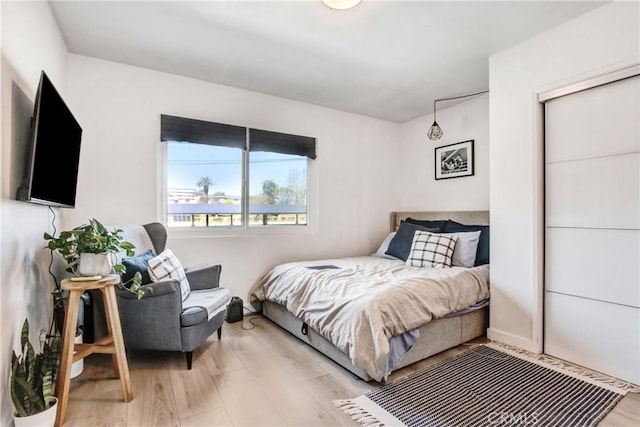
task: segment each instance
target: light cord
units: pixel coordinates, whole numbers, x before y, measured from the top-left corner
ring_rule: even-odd
[[[435,101],[434,102],[442,101],[459,99],[469,97],[478,95],[486,93],[490,92],[488,91],[490,90],[486,90],[482,91],[470,94],[453,97],[444,98],[438,99]]]
[[[489,92],[489,90],[485,90],[483,91],[482,91],[470,94],[457,96],[453,97],[443,98],[434,100],[434,122],[436,118],[436,104],[437,102],[453,100],[465,98],[475,96]]]
[[[434,100],[433,105],[433,109],[434,121],[427,134],[430,140],[434,141],[439,139],[443,136],[443,131],[437,123],[436,115],[437,111],[436,108],[437,102],[453,100],[471,97],[490,92],[486,90],[469,94],[452,97],[437,99]]]

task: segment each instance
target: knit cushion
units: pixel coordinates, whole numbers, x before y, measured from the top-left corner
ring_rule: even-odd
[[[170,249],[167,249],[157,256],[149,260],[149,265],[148,269],[150,277],[153,282],[157,282],[169,280],[176,280],[180,283],[182,300],[184,301],[189,295],[190,291],[190,286],[183,268],[181,264]]]

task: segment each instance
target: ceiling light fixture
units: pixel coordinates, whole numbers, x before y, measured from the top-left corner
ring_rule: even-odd
[[[436,120],[436,103],[438,102],[458,99],[470,97],[490,92],[486,90],[480,92],[464,95],[453,97],[438,99],[434,100],[434,121],[427,133],[428,138],[433,141],[439,140],[442,136],[443,132],[441,128],[438,124]]]
[[[349,9],[354,7],[358,5],[362,0],[322,0],[325,5],[331,9],[342,10]]]

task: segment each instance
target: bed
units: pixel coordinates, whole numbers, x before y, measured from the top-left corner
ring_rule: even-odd
[[[364,380],[385,381],[389,373],[440,352],[485,334],[488,320],[488,265],[484,265],[438,269],[406,267],[404,262],[393,258],[368,256],[283,264],[275,267],[252,288],[252,300],[261,301],[263,315]],[[409,218],[420,221],[449,220],[458,225],[469,224],[484,228],[488,237],[489,213],[485,211],[446,212],[395,212],[391,213],[390,232],[399,231],[400,224]],[[354,321],[350,313],[348,322],[337,315],[353,305],[342,293],[342,284],[355,281],[360,284],[351,289],[361,310]],[[426,310],[423,318],[416,319],[418,311],[408,318],[400,318],[413,310],[413,305],[421,305],[420,310]],[[389,325],[380,323],[379,315],[395,319]],[[389,285],[381,283],[384,278],[391,278]],[[313,306],[304,306],[308,301],[313,301]],[[442,298],[443,291],[451,293]],[[398,292],[400,282],[402,291]]]

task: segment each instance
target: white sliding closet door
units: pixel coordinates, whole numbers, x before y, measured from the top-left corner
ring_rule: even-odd
[[[637,76],[545,101],[545,155],[546,159],[545,206],[545,353],[636,383],[640,385],[640,78]]]

